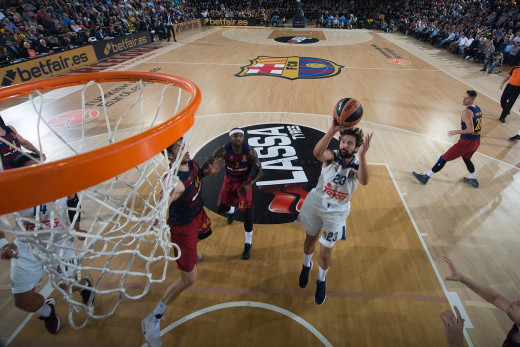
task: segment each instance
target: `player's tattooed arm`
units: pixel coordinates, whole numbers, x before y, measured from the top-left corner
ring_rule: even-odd
[[[210,164],[209,160],[204,163],[202,167],[203,175],[203,177],[205,177],[213,175],[217,173],[221,170],[225,163],[224,159],[222,158],[215,158]]]
[[[260,160],[259,159],[256,150],[252,147],[248,147],[250,148],[249,153],[251,157],[252,165],[252,172],[253,172],[251,180],[246,184],[243,185],[238,188],[238,194],[242,195],[246,194],[247,190],[256,182],[261,178],[263,173]]]
[[[226,152],[224,146],[220,146],[208,159],[201,167],[203,173],[203,177],[211,176],[212,175],[218,173],[225,163],[224,158]]]
[[[250,147],[250,155],[252,159],[252,168],[255,173],[254,174],[250,182],[252,184],[259,180],[262,176],[263,173],[260,160],[259,159],[256,150],[252,147]]]
[[[225,147],[221,146],[210,156],[202,166],[203,176],[209,176],[215,173],[211,173],[212,168],[209,167],[213,165],[215,165],[217,160],[219,163],[215,168],[216,169],[220,164],[221,163],[223,165],[218,168],[219,171],[224,165],[224,161],[223,159],[226,153]],[[218,171],[214,172],[217,173]]]

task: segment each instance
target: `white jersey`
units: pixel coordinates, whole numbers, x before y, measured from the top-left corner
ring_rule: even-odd
[[[16,212],[18,225],[27,231],[38,231],[52,229],[58,229],[65,230],[70,226],[68,215],[67,197],[63,197],[52,203],[48,203],[40,205]]]
[[[334,160],[327,166],[322,168],[321,173],[316,188],[311,192],[321,199],[323,210],[328,212],[349,210],[350,204],[350,199],[357,186],[359,181],[358,176],[359,160],[356,154],[347,166],[339,155],[339,151],[334,149]]]
[[[74,243],[73,238],[66,232],[70,225],[68,214],[67,197],[58,199],[54,202],[40,205],[16,212],[16,220],[18,227],[28,232],[38,233],[36,240],[42,241],[41,246],[46,248],[49,244],[49,240],[52,238],[52,245],[53,253],[59,258],[66,262],[64,263],[57,263],[56,268],[57,272],[67,277],[75,276],[78,272],[77,266],[68,266],[68,262],[75,265],[78,263],[74,249]],[[41,279],[43,274],[42,256],[38,247],[32,247],[34,244],[34,240],[18,235],[15,240],[18,250],[18,257],[11,260],[12,293],[23,293],[35,288]]]

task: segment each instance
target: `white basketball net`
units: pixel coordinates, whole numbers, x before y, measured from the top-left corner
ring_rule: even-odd
[[[188,145],[184,146],[171,166],[164,151],[138,166],[107,181],[78,193],[79,204],[72,223],[66,218],[68,209],[54,202],[44,204],[53,216],[50,223],[39,219],[39,214],[30,219],[18,212],[0,216],[0,230],[15,235],[18,240],[29,243],[33,253],[41,263],[52,287],[61,293],[65,301],[70,304],[69,321],[72,327],[79,329],[86,325],[90,318],[101,319],[113,314],[123,298],[136,299],[142,298],[148,291],[151,284],[164,281],[169,262],[176,260],[180,254],[178,247],[170,241],[170,233],[167,223],[168,197],[176,183],[178,168]],[[162,113],[173,116],[189,102],[192,95],[173,85],[150,84],[141,82],[126,82],[137,97],[126,97],[132,104],[117,117],[110,117],[105,97],[110,92],[105,92],[100,84],[92,81],[71,93],[81,95],[81,130],[77,130],[76,136],[80,141],[72,142],[65,138],[66,132],[60,132],[48,124],[44,115],[48,102],[47,97],[36,90],[29,98],[38,117],[38,138],[40,151],[45,153],[46,144],[53,142],[53,147],[67,149],[69,153],[61,154],[57,159],[78,154],[122,140],[151,128],[165,120]],[[96,99],[102,104],[103,116],[94,123],[85,121],[88,113],[88,100],[92,100],[92,90],[96,87],[100,91]],[[93,278],[93,287],[88,289],[94,293],[87,304],[83,303],[82,298],[76,289],[87,289],[85,285],[80,284],[82,276],[88,274]],[[161,97],[157,106],[144,102],[146,93]],[[73,227],[79,215],[81,211],[80,227],[87,233],[77,232]],[[28,223],[34,225],[34,230],[26,231]],[[191,130],[182,139],[187,144]],[[92,133],[92,129],[106,129]],[[79,241],[78,237],[84,237],[85,241]],[[168,105],[162,108],[164,100]],[[122,126],[129,123],[133,126]]]

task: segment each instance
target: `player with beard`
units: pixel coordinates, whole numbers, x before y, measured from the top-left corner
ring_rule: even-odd
[[[198,164],[190,158],[189,152],[186,152],[177,171],[179,180],[169,196],[169,213],[168,224],[170,228],[171,241],[179,246],[181,253],[180,257],[177,261],[177,267],[181,272],[181,276],[167,288],[160,301],[152,313],[142,320],[141,327],[147,343],[153,347],[162,345],[160,334],[160,322],[167,307],[186,289],[195,283],[197,276],[197,263],[198,259],[197,248],[197,242],[211,235],[211,222],[204,210],[202,195],[202,178],[216,173],[225,165],[222,160],[207,162],[200,168]],[[166,149],[169,161],[173,163],[182,147],[182,138]]]
[[[305,228],[306,236],[304,243],[304,260],[299,279],[299,286],[304,289],[307,285],[310,271],[313,265],[311,260],[315,250],[316,242],[319,238],[320,244],[319,271],[315,296],[315,303],[321,305],[326,299],[326,276],[330,265],[332,248],[338,239],[346,240],[346,219],[350,212],[350,199],[358,184],[367,185],[369,180],[369,173],[366,158],[366,154],[370,146],[372,134],[364,135],[362,130],[358,128],[346,128],[339,125],[333,120],[328,132],[319,140],[314,149],[313,153],[318,160],[322,162],[322,169],[316,188],[311,189],[304,202],[296,222]],[[339,150],[328,150],[328,145],[338,131],[340,132],[339,139]]]
[[[229,142],[225,145],[218,148],[215,152],[208,160],[208,162],[221,158],[225,159],[226,172],[222,186],[220,191],[217,209],[217,213],[222,214],[228,214],[227,223],[232,224],[235,210],[243,211],[244,217],[245,245],[241,258],[244,260],[250,259],[251,254],[253,231],[253,205],[252,188],[254,184],[262,175],[262,168],[257,154],[254,148],[249,146],[244,136],[244,131],[238,128],[233,128],[229,133]]]

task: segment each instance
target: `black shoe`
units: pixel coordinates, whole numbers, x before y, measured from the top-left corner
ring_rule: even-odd
[[[500,122],[505,123],[505,119],[506,121],[505,117],[500,117],[499,120]]]
[[[509,138],[508,140],[513,142],[514,141],[519,141],[520,139],[520,134],[519,136],[518,134],[514,136]]]
[[[326,281],[321,281],[317,280],[316,282],[317,286],[315,294],[315,303],[318,305],[322,305],[326,298]]]
[[[424,174],[419,174],[414,171],[413,173],[412,171],[413,176],[420,182],[423,184],[427,184],[428,181],[430,177],[428,175]]]
[[[93,292],[91,290],[87,289],[81,289],[80,292],[81,297],[82,295],[82,300],[85,305],[88,305],[89,303],[90,297],[93,296]],[[92,287],[92,280],[91,276],[87,275],[83,276],[83,278],[85,281],[85,285],[89,287]],[[95,303],[94,302],[94,297],[92,297],[92,301],[91,304]]]
[[[246,243],[244,247],[244,250],[241,257],[243,260],[247,260],[250,259],[251,253],[251,248],[252,248],[251,244],[247,243]]]
[[[302,269],[299,278],[299,284],[300,288],[304,288],[306,287],[308,283],[309,273],[313,266],[313,264],[311,261],[310,267],[305,267],[307,266],[302,265]]]
[[[174,38],[174,42],[177,42],[176,38],[175,40]]]
[[[470,178],[464,177],[463,180],[466,184],[467,183],[475,188],[478,188],[479,186],[479,181],[478,183],[477,179]]]
[[[233,223],[233,220],[234,214],[228,214],[227,220],[227,224],[229,225]]]
[[[44,321],[45,325],[50,334],[55,334],[59,331],[60,327],[61,320],[60,317],[55,314],[55,307],[56,303],[54,298],[50,298],[45,301],[46,305],[47,303],[51,308],[51,313],[48,317],[44,317],[40,316],[39,319]]]
[[[167,42],[170,42],[170,39],[167,39]]]

